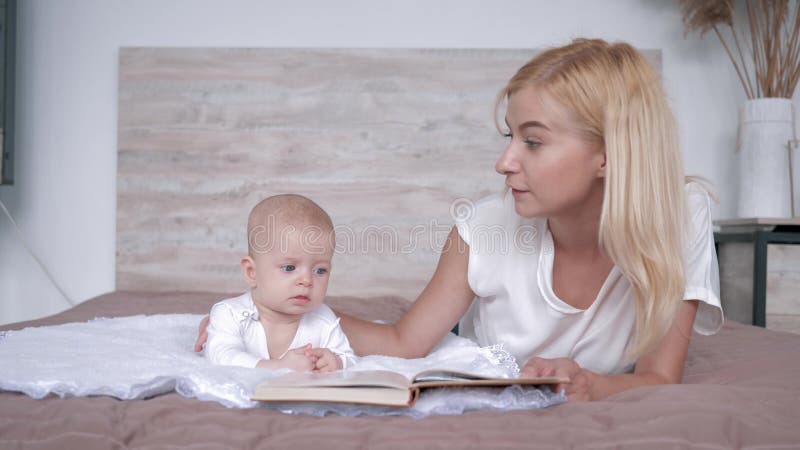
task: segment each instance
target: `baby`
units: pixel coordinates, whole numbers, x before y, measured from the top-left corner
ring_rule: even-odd
[[[241,260],[242,273],[251,290],[243,295],[218,302],[211,308],[205,357],[214,364],[269,368],[287,368],[299,371],[332,371],[344,368],[355,361],[355,356],[332,310],[322,303],[326,293],[334,248],[334,232],[331,219],[324,210],[308,198],[299,195],[285,194],[270,197],[257,204],[250,213],[247,226],[249,254]]]

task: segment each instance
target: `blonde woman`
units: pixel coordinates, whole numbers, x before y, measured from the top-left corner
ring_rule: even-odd
[[[522,374],[568,376],[572,382],[562,386],[570,400],[594,400],[638,386],[680,382],[692,329],[704,334],[716,333],[722,322],[708,193],[695,182],[685,182],[674,122],[656,73],[639,52],[628,44],[580,39],[568,45],[544,51],[520,69],[501,92],[498,103],[507,102],[504,131],[510,141],[494,167],[509,188],[504,194],[480,200],[467,219],[458,222],[451,232],[431,281],[405,315],[396,324],[380,325],[341,315],[341,324],[356,353],[419,357],[426,355],[460,319],[461,333],[482,345],[501,344],[524,364]],[[498,231],[507,245],[497,245]]]

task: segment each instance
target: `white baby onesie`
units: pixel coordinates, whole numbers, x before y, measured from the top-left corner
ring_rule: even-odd
[[[209,315],[208,338],[205,348],[205,357],[214,364],[239,366],[252,368],[256,367],[258,361],[270,359],[268,350],[266,333],[259,320],[258,312],[249,291],[240,296],[223,300],[213,306]],[[310,343],[314,348],[326,348],[341,357],[345,368],[355,363],[356,358],[344,333],[339,325],[339,320],[328,306],[323,305],[303,315],[289,349],[298,348]]]

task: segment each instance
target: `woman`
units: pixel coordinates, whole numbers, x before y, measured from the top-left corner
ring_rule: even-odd
[[[629,45],[579,39],[566,46],[545,51],[521,68],[502,91],[498,102],[507,101],[505,121],[509,143],[494,167],[506,179],[506,194],[481,200],[469,218],[458,222],[451,231],[433,277],[414,304],[396,324],[380,325],[341,315],[341,324],[356,353],[424,357],[460,319],[462,334],[484,345],[502,343],[523,365],[523,376],[567,376],[572,382],[562,386],[570,400],[593,400],[638,386],[680,382],[693,324],[698,333],[716,333],[722,322],[708,195],[697,183],[684,181],[674,122],[656,73],[639,52]],[[492,246],[498,230],[510,245]],[[520,245],[521,230],[529,234],[529,245]]]

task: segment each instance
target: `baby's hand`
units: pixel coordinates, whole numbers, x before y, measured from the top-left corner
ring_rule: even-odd
[[[317,371],[324,372],[340,370],[344,367],[341,358],[328,349],[324,348],[315,348],[307,351],[306,354],[310,356],[316,360],[314,370]]]
[[[313,356],[308,354],[311,350],[311,345],[307,343],[307,345],[290,350],[280,359],[282,367],[288,368],[297,371],[305,372],[314,370],[317,359]]]

